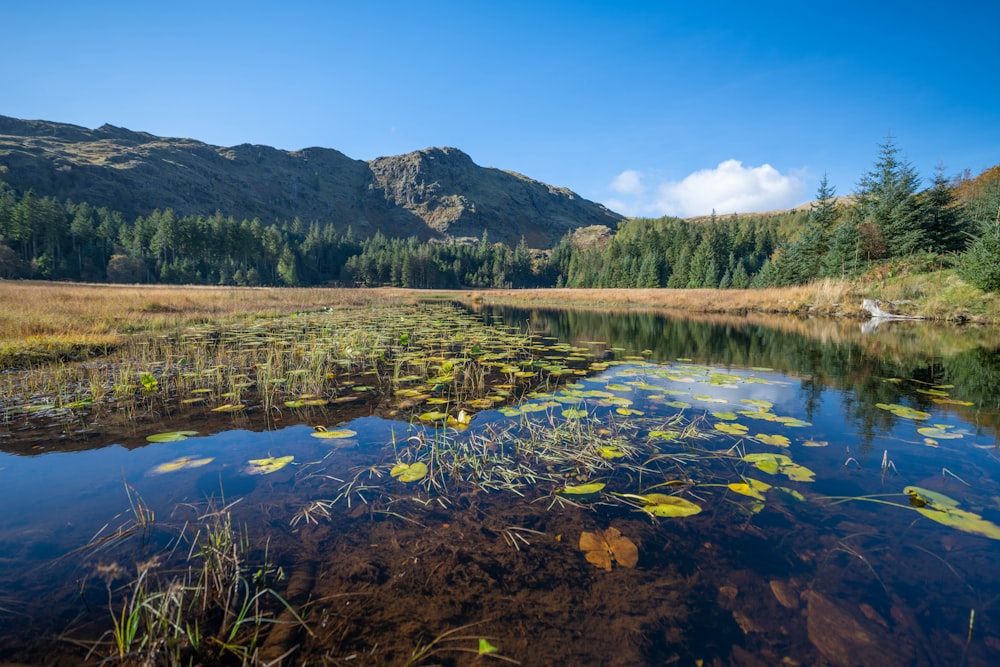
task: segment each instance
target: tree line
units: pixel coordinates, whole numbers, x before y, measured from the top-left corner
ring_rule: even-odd
[[[920,189],[921,179],[890,138],[880,145],[875,163],[845,202],[824,177],[809,209],[768,215],[716,216],[697,221],[668,217],[625,221],[614,235],[586,243],[570,235],[550,251],[532,251],[523,242],[512,248],[489,240],[488,232],[475,243],[432,242],[375,235],[364,239],[332,222],[238,220],[221,215],[179,215],[167,208],[128,221],[116,210],[15,191],[0,180],[0,277],[79,281],[184,284],[307,286],[335,284],[424,288],[581,287],[751,288],[798,284],[825,277],[851,277],[869,269],[873,264],[904,258],[934,258],[933,265],[954,265],[963,279],[983,289],[1000,292],[1000,165],[972,180],[966,175],[948,180],[939,167],[929,188]]]

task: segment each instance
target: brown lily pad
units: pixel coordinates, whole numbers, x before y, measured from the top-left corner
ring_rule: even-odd
[[[635,567],[638,561],[638,549],[634,542],[622,535],[618,529],[610,527],[602,532],[591,532],[583,531],[580,536],[579,547],[584,552],[587,561],[608,571],[612,570],[612,560],[616,561],[622,567],[631,568]]]

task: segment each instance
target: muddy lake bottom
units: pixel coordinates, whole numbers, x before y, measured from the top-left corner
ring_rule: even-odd
[[[597,348],[599,355],[566,367],[589,370],[512,396],[506,407],[475,410],[469,423],[450,428],[400,413],[392,390],[372,391],[341,405],[285,410],[220,414],[195,406],[131,415],[121,430],[96,425],[83,435],[13,423],[0,440],[4,517],[0,522],[0,664],[141,664],[143,654],[116,651],[114,627],[141,580],[148,591],[167,590],[197,561],[208,521],[225,514],[243,549],[241,600],[257,596],[262,624],[247,656],[207,639],[195,664],[442,665],[500,664],[545,665],[994,665],[1000,655],[1000,538],[1000,476],[992,411],[958,403],[964,388],[942,359],[915,358],[907,368],[872,367],[854,350],[849,364],[831,363],[850,377],[865,367],[865,382],[817,384],[818,368],[776,368],[781,348],[819,347],[766,332],[689,330],[674,347],[659,350],[641,331],[666,339],[671,323],[658,319],[628,328],[620,320],[567,322],[531,315],[533,327],[554,340]],[[663,494],[698,506],[692,515],[668,514]],[[192,432],[176,441],[148,442],[145,435],[181,429]],[[581,548],[588,533],[609,546],[599,558]],[[251,462],[293,455],[295,459],[263,472]],[[636,563],[617,550],[615,535],[635,545]],[[420,462],[431,466],[411,481],[397,473]],[[202,614],[202,623],[228,624],[222,611]],[[733,345],[772,350],[733,358]],[[327,440],[316,436],[320,424],[345,434]],[[594,493],[576,493],[592,481],[602,484]],[[530,317],[503,312],[508,322]]]

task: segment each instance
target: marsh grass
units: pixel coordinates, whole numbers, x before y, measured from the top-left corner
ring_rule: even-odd
[[[958,278],[953,269],[946,266],[922,266],[922,258],[918,257],[876,267],[869,272],[852,280],[827,278],[804,285],[752,290],[677,289],[544,289],[479,291],[465,294],[459,299],[473,306],[485,304],[513,305],[521,307],[592,308],[675,310],[691,313],[780,313],[816,316],[821,315],[868,319],[868,314],[861,308],[862,300],[869,298],[892,302],[906,302],[910,313],[934,320],[967,321],[985,324],[1000,324],[1000,296],[974,288]]]
[[[139,417],[165,417],[182,405],[201,406],[206,410],[239,412],[256,408],[276,417],[302,397],[314,405],[352,401],[372,397],[381,401],[394,390],[415,398],[406,402],[411,408],[432,397],[455,410],[482,398],[499,376],[498,367],[532,358],[525,335],[488,326],[454,305],[381,304],[377,309],[371,303],[278,316],[264,316],[239,324],[200,324],[153,335],[131,335],[103,360],[43,366],[6,374],[0,386],[4,422],[37,420],[38,416],[82,422],[116,413],[127,424]],[[510,391],[504,396],[494,395],[486,404],[510,398]]]
[[[210,503],[192,524],[184,525],[171,554],[188,533],[193,532],[190,548],[181,571],[158,573],[159,564],[170,556],[158,557],[137,566],[137,577],[120,590],[108,586],[109,609],[111,628],[100,640],[92,644],[87,658],[102,657],[102,661],[130,665],[171,665],[215,663],[257,664],[259,651],[270,627],[280,622],[291,622],[312,634],[302,616],[270,586],[283,580],[283,572],[268,562],[266,548],[263,564],[252,568],[249,563],[251,549],[247,529],[235,526],[231,513],[233,503],[220,507]],[[278,621],[279,616],[292,621]]]

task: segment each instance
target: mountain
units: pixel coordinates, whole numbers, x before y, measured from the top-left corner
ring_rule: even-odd
[[[92,130],[75,125],[0,117],[0,179],[22,192],[32,188],[38,195],[108,207],[130,218],[168,208],[185,215],[211,215],[217,211],[238,219],[332,221],[339,230],[349,227],[358,235],[416,236],[422,239],[480,238],[485,230],[491,240],[515,244],[523,237],[531,248],[549,248],[569,232],[591,225],[615,226],[625,218],[564,188],[554,187],[510,171],[481,167],[457,148],[433,148],[362,162],[327,147],[288,151],[260,145],[215,146],[189,139],[165,138],[108,125]]]

